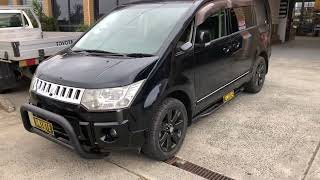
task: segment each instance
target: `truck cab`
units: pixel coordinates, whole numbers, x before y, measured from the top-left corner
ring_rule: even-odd
[[[14,10],[0,10],[1,17],[0,18],[0,27],[2,30],[6,29],[19,28],[25,27],[29,28],[33,28],[32,22],[31,21],[29,17],[24,11]],[[24,22],[23,20],[24,18]]]
[[[37,20],[31,10],[27,9],[20,9],[22,10],[14,9],[8,9],[0,8],[0,41],[10,40],[15,41],[13,40],[32,39],[41,39],[42,37],[42,33],[41,26],[40,22],[37,22]]]

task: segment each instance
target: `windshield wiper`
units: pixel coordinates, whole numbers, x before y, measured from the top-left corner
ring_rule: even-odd
[[[126,54],[126,56],[131,57],[139,58],[146,57],[151,57],[155,56],[155,55],[144,53],[129,53],[131,54]]]
[[[73,52],[88,53],[88,54],[101,55],[116,56],[125,56],[127,55],[123,54],[111,52],[100,50],[82,49],[84,50],[74,50]]]

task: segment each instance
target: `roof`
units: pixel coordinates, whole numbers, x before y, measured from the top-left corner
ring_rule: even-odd
[[[131,2],[123,4],[125,5],[123,6],[133,4],[154,3],[160,3],[175,2],[177,3],[182,2],[180,3],[187,2],[201,2],[200,4],[210,3],[219,4],[227,4],[225,5],[229,8],[234,7],[244,6],[249,5],[253,3],[253,0],[131,0]]]
[[[9,14],[14,13],[21,13],[21,10],[4,10],[0,9],[0,13],[11,13]]]

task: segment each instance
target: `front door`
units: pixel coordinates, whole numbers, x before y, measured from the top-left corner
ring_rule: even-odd
[[[226,12],[223,10],[215,13],[210,16],[201,24],[197,27],[197,31],[195,47],[196,69],[196,77],[197,87],[196,91],[197,101],[197,105],[200,110],[208,106],[215,101],[221,98],[221,91],[225,85],[233,79],[231,69],[232,65],[231,52],[231,38],[227,36],[226,25]],[[203,44],[198,40],[201,32],[203,34],[204,32],[209,33],[210,38],[210,42]]]

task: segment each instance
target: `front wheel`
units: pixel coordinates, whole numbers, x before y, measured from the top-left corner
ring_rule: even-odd
[[[187,129],[188,118],[186,109],[183,103],[176,99],[172,98],[166,98],[155,113],[147,133],[146,144],[142,147],[142,151],[148,156],[154,159],[162,161],[170,158],[174,156],[180,149],[185,137]]]
[[[245,87],[245,91],[251,93],[256,93],[260,92],[263,86],[265,81],[265,77],[267,72],[267,67],[266,60],[262,57],[259,56],[254,65],[252,76],[251,80],[247,83]]]

